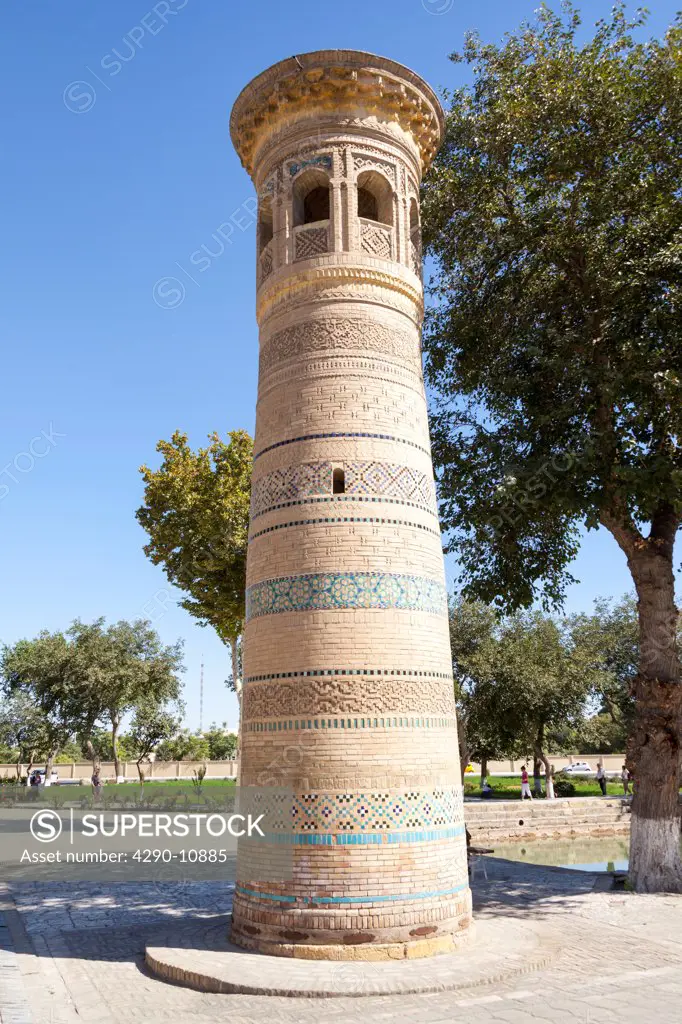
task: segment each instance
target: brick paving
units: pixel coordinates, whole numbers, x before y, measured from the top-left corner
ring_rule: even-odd
[[[240,1024],[255,1024],[271,1018],[286,1024],[320,1021],[366,1022],[369,1013],[374,1020],[438,1024],[460,1019],[470,1024],[588,1024],[628,1024],[653,1019],[658,1024],[678,1023],[682,998],[682,898],[673,896],[641,896],[600,890],[598,876],[489,859],[486,879],[478,875],[473,886],[478,921],[495,921],[498,929],[508,922],[510,945],[519,937],[518,924],[531,925],[541,938],[560,935],[563,947],[547,967],[519,977],[455,991],[413,995],[315,999],[201,993],[165,983],[151,976],[143,963],[144,944],[169,935],[169,927],[220,928],[231,903],[231,886],[205,882],[175,886],[19,884],[0,894],[0,1024]],[[486,949],[479,945],[480,962],[485,965]]]

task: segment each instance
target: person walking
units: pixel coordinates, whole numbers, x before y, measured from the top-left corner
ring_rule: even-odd
[[[95,802],[99,802],[102,786],[102,782],[99,768],[95,768],[91,778],[92,792]]]
[[[624,795],[629,795],[630,779],[630,774],[626,766],[622,765],[621,777],[623,788]]]
[[[603,765],[603,762],[600,762],[597,769],[596,777],[599,784],[601,790],[602,796],[607,796],[606,776]]]
[[[522,800],[528,797],[531,801],[533,798],[529,783],[529,778],[526,765],[524,764],[521,770],[521,798]]]

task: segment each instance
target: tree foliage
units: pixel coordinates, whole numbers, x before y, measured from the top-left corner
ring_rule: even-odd
[[[470,35],[458,60],[474,65],[474,83],[451,94],[444,144],[423,187],[423,223],[426,246],[435,261],[433,300],[425,331],[426,374],[436,399],[432,435],[448,549],[458,555],[464,592],[508,610],[563,601],[582,529],[607,528],[625,553],[638,597],[640,661],[634,687],[636,713],[629,751],[639,779],[633,809],[631,881],[637,889],[682,888],[682,866],[678,850],[677,777],[682,729],[682,695],[674,593],[673,550],[682,515],[682,15],[661,40],[637,41],[644,14],[628,24],[621,2],[584,45],[577,41],[580,17],[569,3],[559,15],[541,6],[536,20],[496,45]]]
[[[600,712],[606,714],[626,737],[634,722],[634,704],[633,689],[638,670],[639,656],[639,629],[636,602],[632,596],[628,595],[616,602],[605,599],[596,599],[592,614],[582,613],[570,617],[570,628],[574,643],[582,649],[592,672],[595,699]],[[625,750],[624,743],[620,749]]]
[[[225,643],[235,643],[242,631],[245,601],[245,569],[248,535],[251,468],[254,444],[246,431],[232,431],[226,444],[216,433],[209,436],[210,445],[195,452],[189,447],[187,435],[175,431],[170,441],[160,441],[156,449],[164,458],[157,471],[144,466],[140,470],[145,484],[144,503],[137,513],[137,520],[151,538],[143,550],[154,564],[162,565],[169,581],[189,595],[179,603],[203,625],[210,624]]]
[[[499,620],[492,609],[479,602],[458,601],[450,609],[451,640],[455,678],[471,756],[482,762],[503,757],[513,758],[531,753],[549,767],[547,755],[553,736],[567,729],[575,731],[581,724],[593,679],[580,648],[575,645],[566,624],[536,611],[524,613],[518,612]]]
[[[17,773],[21,764],[27,764],[29,772],[35,762],[48,756],[50,749],[50,735],[41,711],[24,691],[16,690],[0,702],[0,743],[17,763]]]
[[[148,699],[137,706],[131,725],[130,733],[126,738],[130,747],[134,751],[140,782],[144,782],[144,763],[150,763],[152,753],[155,753],[163,742],[168,740],[177,733],[181,726],[184,708],[180,702],[162,703]]]
[[[110,748],[119,776],[120,762],[117,741],[123,715],[142,705],[153,705],[158,708],[178,697],[180,688],[178,673],[182,669],[181,643],[165,647],[146,619],[131,623],[123,621],[107,627],[103,618],[90,624],[76,620],[66,632],[42,632],[34,640],[22,640],[4,649],[2,659],[3,688],[17,721],[15,735],[26,751],[39,751],[46,756],[48,773],[59,752],[77,736],[95,761],[110,751],[101,744],[102,725],[108,721],[110,728]],[[19,720],[22,715],[26,717],[23,732]]]
[[[208,740],[199,733],[194,733],[185,728],[180,730],[174,735],[163,740],[157,750],[157,759],[167,761],[177,760],[186,761],[205,761],[210,759],[210,749]]]
[[[42,631],[34,640],[19,640],[14,646],[4,646],[1,666],[4,694],[11,699],[19,699],[23,705],[39,715],[41,724],[39,731],[42,750],[46,758],[46,773],[48,780],[54,758],[74,734],[88,735],[95,726],[98,711],[83,675],[74,670],[74,645],[64,633]]]
[[[75,677],[81,680],[96,720],[109,722],[111,734],[111,750],[117,778],[121,773],[118,736],[124,716],[142,705],[161,707],[170,701],[178,699],[181,686],[178,674],[182,669],[182,641],[170,646],[163,645],[158,634],[147,620],[121,621],[107,627],[104,618],[99,618],[89,625],[76,620],[67,632],[71,640],[72,668]]]

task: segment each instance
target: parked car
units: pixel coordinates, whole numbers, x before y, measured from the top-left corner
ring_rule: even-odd
[[[45,778],[45,769],[34,769],[31,774],[30,781],[30,785],[40,785],[44,784]],[[56,784],[59,780],[58,770],[52,769],[50,777],[51,784]]]
[[[580,761],[570,764],[561,770],[561,774],[570,775],[579,775],[590,774],[592,773],[592,769],[588,762],[584,761]]]

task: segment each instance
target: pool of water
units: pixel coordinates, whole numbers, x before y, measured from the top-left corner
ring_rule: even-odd
[[[581,871],[626,871],[628,867],[629,836],[614,836],[613,837],[578,839],[552,840],[524,843],[494,844],[494,856],[520,862],[542,865],[563,867]]]

